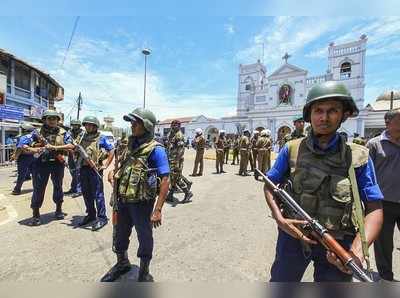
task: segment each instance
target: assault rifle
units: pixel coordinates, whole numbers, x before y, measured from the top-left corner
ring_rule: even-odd
[[[87,164],[91,169],[93,169],[100,179],[102,179],[102,177],[99,172],[97,167],[93,160],[91,159],[83,147],[79,144],[74,144],[75,146],[75,150],[79,155]]]
[[[40,147],[44,148],[44,150],[36,156],[34,156],[38,158],[41,157],[43,155],[49,155],[51,154],[49,150],[45,148],[44,147],[49,144],[48,140],[45,137],[38,133],[37,135],[39,142],[33,147]],[[54,157],[55,159],[56,160],[65,166],[68,167],[68,164],[67,164],[63,155],[58,153],[55,153]]]
[[[279,188],[267,177],[260,171],[256,169],[257,174],[263,178],[266,187],[274,196],[281,203],[293,214],[294,214],[297,219],[307,221],[307,224],[301,228],[303,229],[311,231],[311,235],[327,249],[335,254],[345,266],[349,268],[357,278],[364,282],[374,282],[369,275],[355,263],[351,254],[347,251],[335,240],[333,236],[329,234],[328,230],[324,227],[316,220],[314,219],[302,209],[294,199],[284,190]]]

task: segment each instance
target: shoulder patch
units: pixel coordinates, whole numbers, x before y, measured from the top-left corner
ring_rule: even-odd
[[[365,165],[368,161],[369,153],[369,149],[364,146],[358,144],[352,143],[347,143],[348,146],[350,146],[352,154],[352,162],[355,168],[361,167],[361,166]]]

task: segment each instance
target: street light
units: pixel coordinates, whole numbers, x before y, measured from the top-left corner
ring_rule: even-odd
[[[143,54],[145,59],[145,63],[144,80],[144,93],[143,104],[143,108],[145,108],[146,104],[146,83],[147,61],[147,56],[151,54],[151,50],[146,48],[142,50],[142,54]]]

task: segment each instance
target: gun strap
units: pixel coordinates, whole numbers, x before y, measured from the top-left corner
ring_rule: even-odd
[[[367,266],[367,271],[371,271],[369,255],[369,251],[368,244],[366,238],[364,220],[364,212],[362,206],[357,183],[354,166],[351,162],[349,169],[349,176],[351,183],[352,191],[354,200],[353,209],[356,222],[357,220],[358,232],[359,232],[362,244],[362,249],[363,253]]]

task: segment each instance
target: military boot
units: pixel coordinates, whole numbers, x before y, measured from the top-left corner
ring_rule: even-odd
[[[126,251],[123,253],[117,253],[117,263],[102,277],[100,281],[103,282],[112,282],[116,281],[119,277],[131,270],[131,264],[128,258],[128,255]]]
[[[190,190],[193,183],[193,182],[190,181],[182,175],[182,179],[185,183],[186,184],[188,189]]]
[[[141,259],[140,262],[140,266],[138,278],[137,282],[153,282],[153,277],[150,275],[149,270],[150,260],[145,260]]]
[[[169,190],[169,192],[167,196],[166,201],[167,202],[173,203],[174,202],[174,198],[173,196],[174,192],[171,188],[171,190]]]
[[[41,224],[39,208],[33,208],[33,214],[30,225],[35,226],[39,226]]]
[[[181,203],[185,203],[189,202],[192,197],[193,197],[193,193],[187,188],[183,189],[183,190],[185,194],[184,198]]]
[[[56,206],[56,210],[54,215],[56,220],[60,220],[64,219],[64,213],[62,211],[62,203],[57,203]]]

